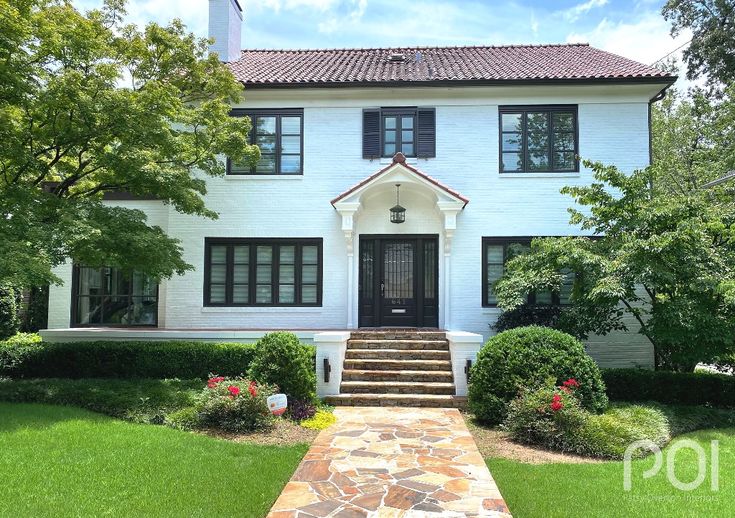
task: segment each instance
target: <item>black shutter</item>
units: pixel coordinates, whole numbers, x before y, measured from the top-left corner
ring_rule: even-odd
[[[417,118],[418,134],[417,156],[423,158],[436,157],[436,148],[435,144],[436,136],[436,120],[434,108],[418,108],[417,112],[418,114]]]
[[[363,158],[370,159],[378,158],[381,156],[380,143],[380,109],[363,109]]]

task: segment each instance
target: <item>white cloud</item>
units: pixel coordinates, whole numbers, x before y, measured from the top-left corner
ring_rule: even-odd
[[[539,25],[539,23],[536,17],[534,12],[531,12],[530,27],[532,32],[535,36],[538,35]]]
[[[568,21],[573,22],[594,8],[599,7],[604,7],[608,2],[608,0],[588,0],[588,1],[574,6],[568,10],[564,11],[564,16]]]

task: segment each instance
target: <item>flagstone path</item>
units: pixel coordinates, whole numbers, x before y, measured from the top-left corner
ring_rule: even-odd
[[[268,518],[363,518],[484,517],[510,517],[509,511],[474,442],[459,411],[455,409],[376,407],[338,407],[335,411],[338,423],[320,433],[271,510]]]

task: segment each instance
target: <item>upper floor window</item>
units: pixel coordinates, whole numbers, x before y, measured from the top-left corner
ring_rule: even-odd
[[[91,268],[78,265],[74,267],[72,286],[72,326],[157,326],[158,302],[158,285],[153,279],[141,273],[135,272],[131,274],[112,268]]]
[[[249,137],[252,144],[257,144],[261,152],[261,157],[256,167],[252,168],[245,164],[239,164],[228,160],[228,174],[235,175],[297,175],[303,173],[303,109],[263,110],[243,110],[237,109],[232,111],[233,116],[250,116],[252,123],[252,129]]]
[[[403,108],[391,108],[367,109],[363,110],[363,158],[393,157],[399,151],[408,157],[417,157],[426,158],[435,156],[435,149],[436,121],[434,108],[401,107]]]
[[[503,106],[499,107],[500,123],[500,172],[575,172],[579,170],[579,164],[577,159],[578,145],[577,105],[554,105],[552,106]]]
[[[322,239],[271,239],[207,238],[205,242],[205,270],[204,305],[210,306],[321,306],[322,270]]]
[[[530,250],[531,237],[512,238],[497,238],[485,237],[482,241],[483,280],[482,284],[483,298],[483,306],[492,307],[497,305],[497,299],[493,290],[493,286],[504,274],[506,262],[516,256],[526,253]],[[528,304],[569,304],[571,294],[574,282],[574,276],[571,272],[565,278],[559,293],[548,291],[541,291],[528,294],[527,300]]]

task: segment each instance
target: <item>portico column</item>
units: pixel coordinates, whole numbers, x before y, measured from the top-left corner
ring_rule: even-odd
[[[451,295],[451,255],[452,241],[456,227],[456,221],[457,215],[465,205],[452,201],[440,201],[436,203],[443,216],[444,250],[444,300],[442,301],[444,310],[444,329],[452,330]]]
[[[355,262],[354,259],[354,216],[359,208],[359,202],[353,203],[343,203],[337,210],[342,218],[342,229],[345,240],[347,255],[347,302],[346,306],[347,314],[347,328],[352,329],[356,327],[354,316],[354,300],[355,296],[354,277]]]

